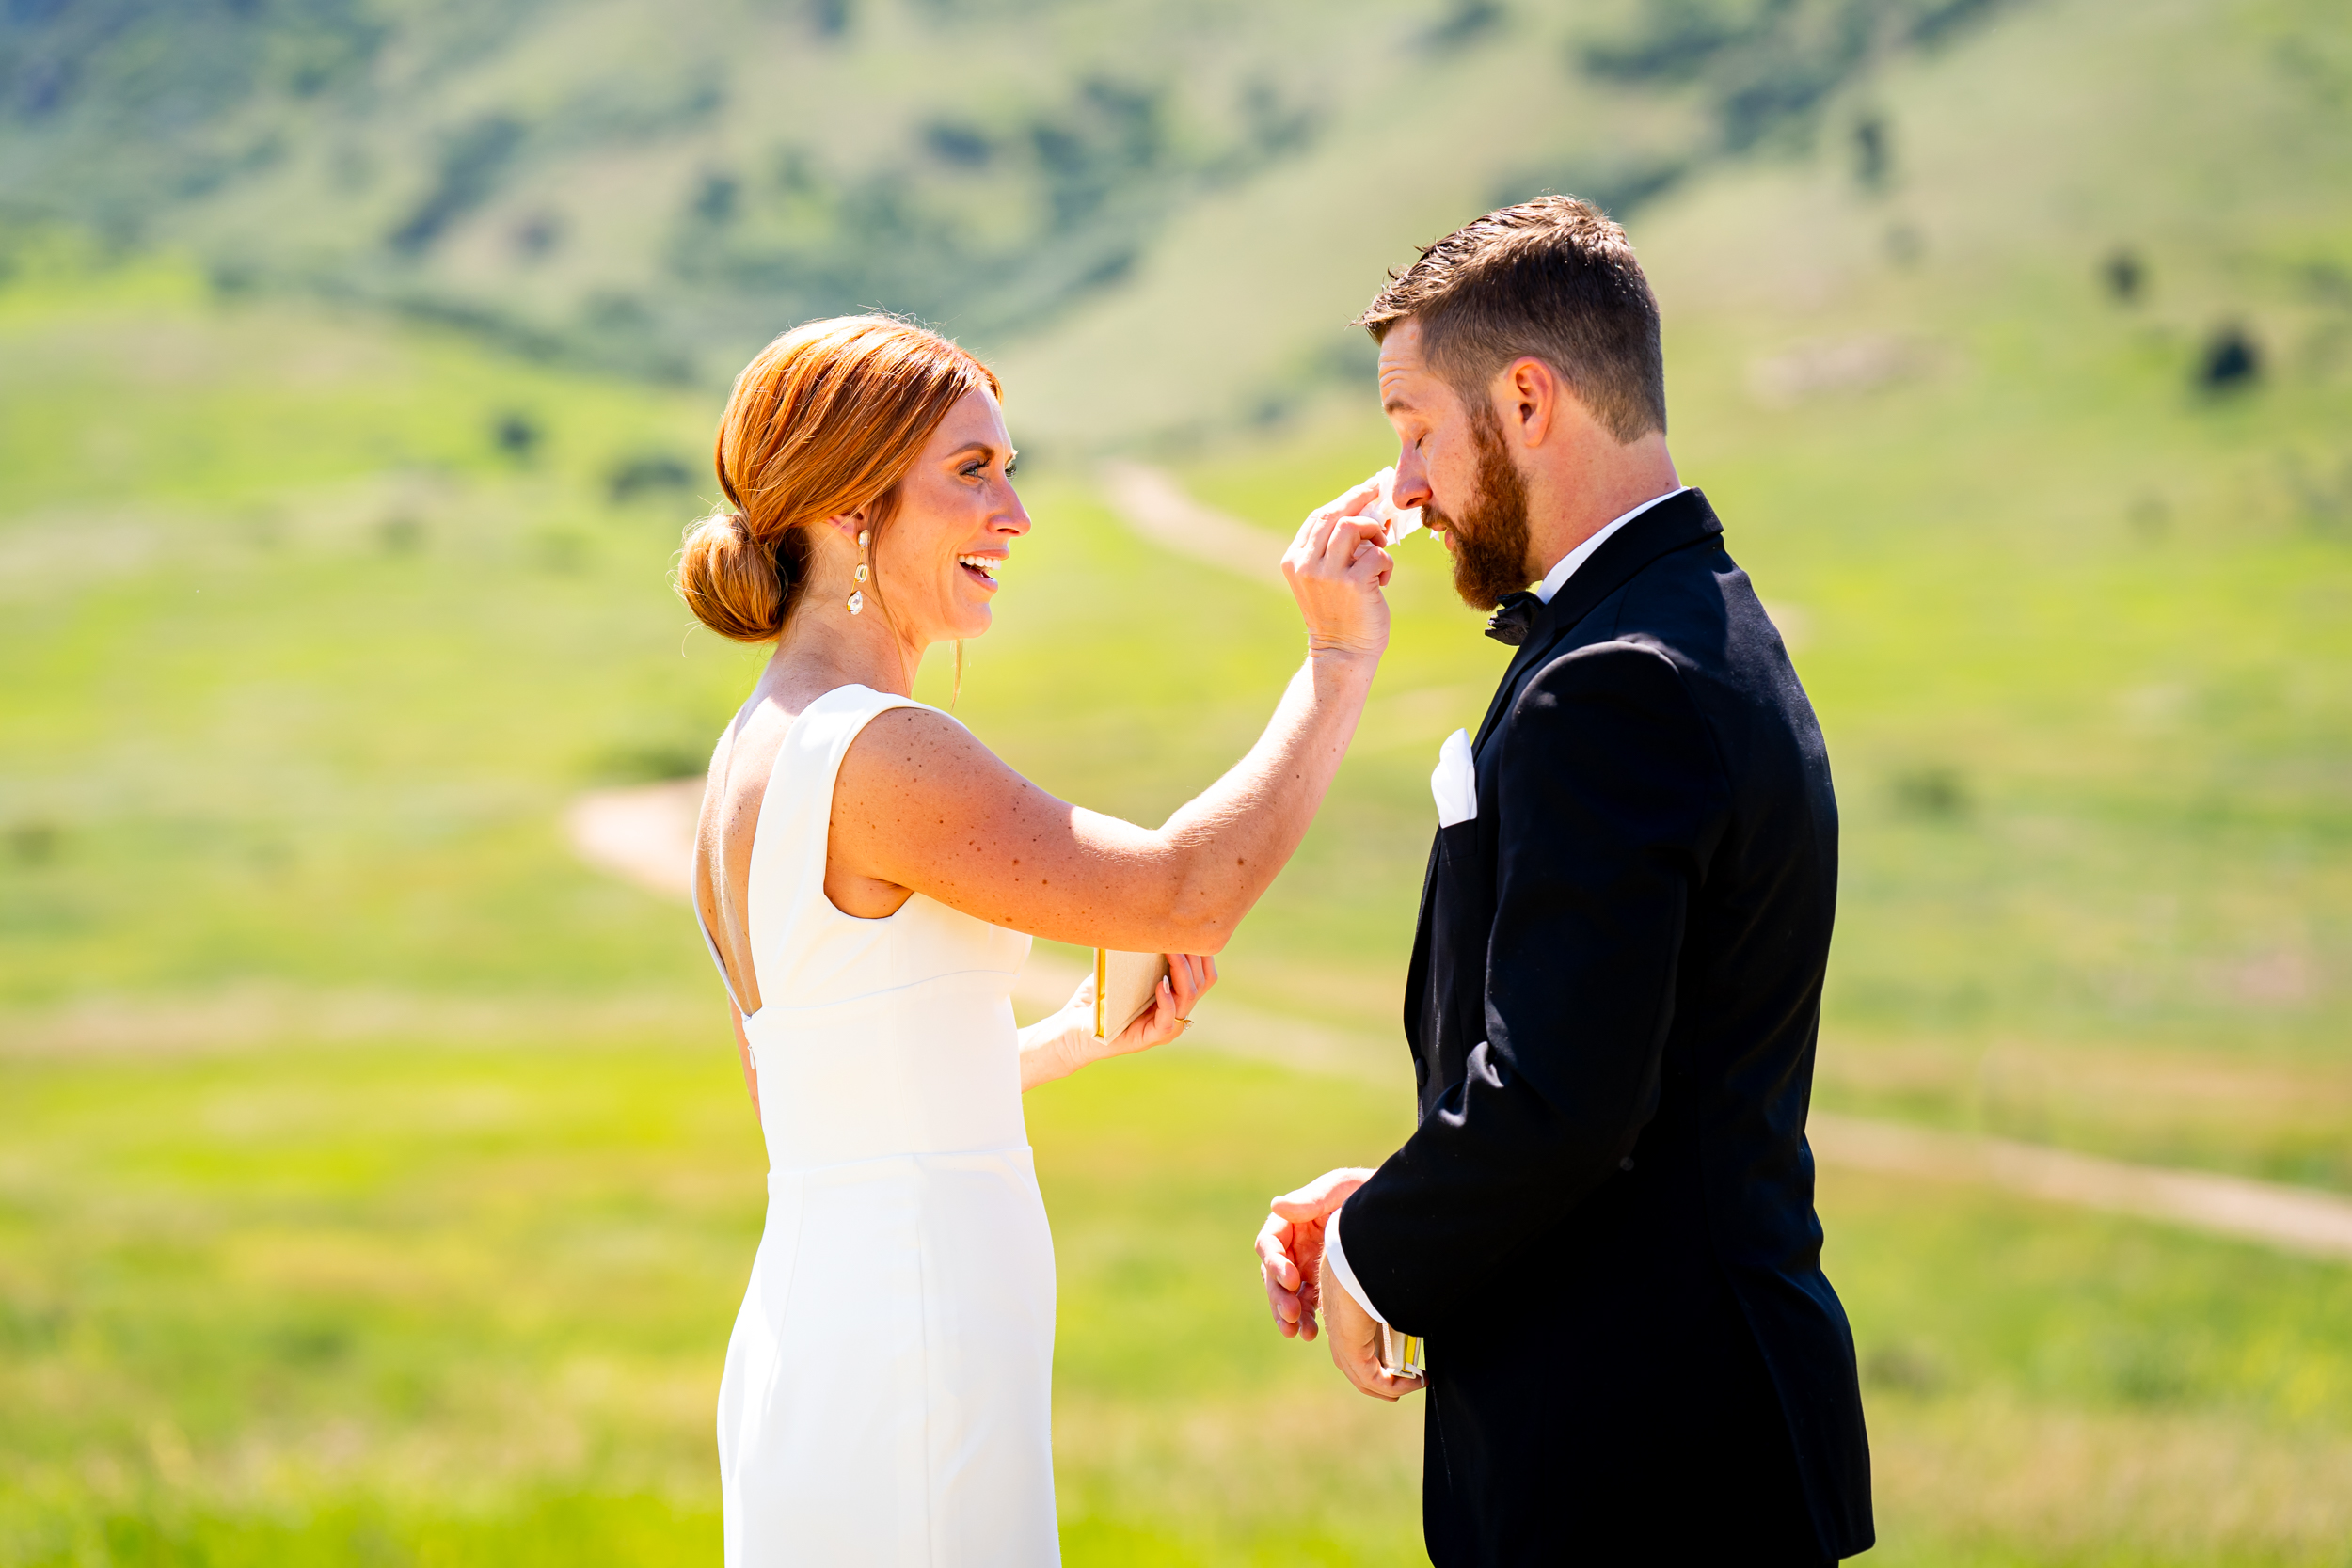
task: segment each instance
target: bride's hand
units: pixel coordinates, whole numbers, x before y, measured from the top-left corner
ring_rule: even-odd
[[[1391,574],[1393,562],[1384,546],[1388,525],[1375,515],[1380,485],[1376,478],[1366,480],[1309,515],[1282,560],[1281,568],[1309,628],[1311,648],[1378,657],[1385,650],[1390,629],[1389,607],[1381,591]]]
[[[1189,1023],[1193,1005],[1216,983],[1217,976],[1214,958],[1172,953],[1168,958],[1170,974],[1159,982],[1153,1003],[1115,1037],[1099,1047],[1099,1055],[1109,1056],[1140,1052],[1179,1037]],[[1093,999],[1090,978],[1083,988],[1089,1009]]]

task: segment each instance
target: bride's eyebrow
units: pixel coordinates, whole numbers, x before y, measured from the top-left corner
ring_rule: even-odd
[[[959,465],[975,455],[987,459],[993,459],[997,451],[990,443],[976,441],[957,450],[950,457],[950,465]],[[1008,464],[1012,460],[1009,455]]]

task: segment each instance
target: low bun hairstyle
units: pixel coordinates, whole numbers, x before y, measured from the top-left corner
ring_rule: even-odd
[[[778,638],[810,558],[807,526],[865,509],[878,546],[900,481],[951,407],[975,389],[1002,396],[997,377],[975,356],[933,332],[896,318],[870,315],[820,320],[797,326],[770,343],[739,376],[716,435],[714,463],[726,503],[689,526],[673,582],[699,621],[720,635],[747,643]]]

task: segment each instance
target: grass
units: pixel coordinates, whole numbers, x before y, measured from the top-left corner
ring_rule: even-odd
[[[8,1151],[0,1160],[0,1563],[661,1562],[708,1560],[717,1535],[707,1435],[721,1346],[760,1224],[757,1134],[723,1053],[650,1042],[583,1049],[556,1039],[483,1048],[435,1044],[86,1057],[17,1054],[0,1062]],[[1885,1558],[1898,1562],[2336,1563],[2352,1518],[2352,1274],[2137,1224],[1902,1183],[1832,1176],[1823,1192],[1833,1271],[1857,1324],[1867,1375]],[[1056,1233],[1061,1287],[1056,1421],[1065,1544],[1072,1562],[1418,1561],[1418,1408],[1376,1406],[1343,1387],[1316,1348],[1280,1340],[1263,1320],[1247,1244],[1267,1194],[1308,1171],[1379,1150],[1404,1130],[1396,1096],[1189,1049],[1116,1065],[1039,1091],[1027,1107]]]

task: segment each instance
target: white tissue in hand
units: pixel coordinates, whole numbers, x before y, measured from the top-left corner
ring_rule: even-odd
[[[1466,730],[1457,729],[1442,742],[1438,762],[1430,780],[1441,829],[1474,818],[1477,812],[1475,767],[1470,739]]]
[[[1388,530],[1386,543],[1391,546],[1422,528],[1422,512],[1420,508],[1401,510],[1394,505],[1393,497],[1395,471],[1392,466],[1378,471],[1379,493],[1376,499],[1364,515],[1385,524]]]

